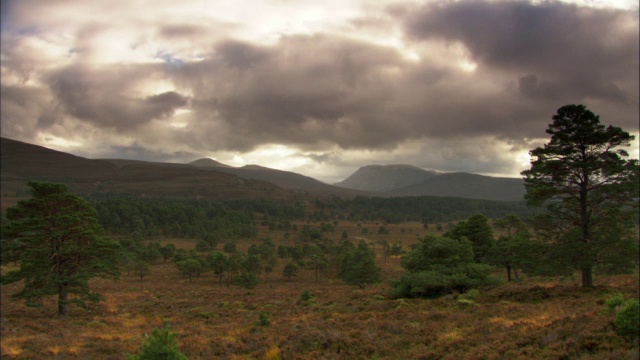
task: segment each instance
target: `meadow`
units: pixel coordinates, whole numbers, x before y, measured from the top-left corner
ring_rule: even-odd
[[[597,276],[595,289],[584,289],[579,286],[579,278],[525,278],[520,281],[482,289],[473,296],[446,296],[435,299],[394,299],[389,296],[389,281],[398,278],[402,271],[399,258],[378,256],[376,260],[382,271],[383,283],[363,287],[345,285],[337,276],[334,269],[327,270],[316,280],[313,270],[305,269],[289,281],[281,275],[285,261],[281,260],[267,282],[264,274],[260,275],[260,283],[251,289],[220,284],[212,271],[190,280],[183,277],[171,262],[157,262],[142,280],[136,275],[123,273],[118,280],[94,279],[91,284],[93,290],[103,294],[107,300],[84,309],[72,306],[69,317],[57,317],[54,297],[39,308],[31,308],[9,298],[20,288],[20,283],[2,286],[1,359],[125,359],[126,355],[136,353],[145,336],[167,321],[177,337],[180,350],[191,359],[638,359],[638,342],[625,340],[614,332],[612,315],[603,313],[605,298],[619,292],[628,297],[638,297],[638,275]],[[427,232],[420,223],[389,225],[389,243],[401,242],[406,248]],[[345,222],[335,227],[336,240],[345,229],[353,238],[362,238],[374,243],[380,235],[374,235],[378,224],[357,224]],[[259,226],[259,238],[270,237],[277,244],[287,243],[283,233]],[[187,239],[161,239],[161,243],[174,242],[178,248],[194,248],[196,241]],[[237,244],[244,250],[259,239],[246,239]],[[267,326],[257,323],[261,311],[271,320]],[[370,235],[362,235],[361,227],[368,227]],[[303,300],[302,295],[307,290],[312,299]],[[502,269],[496,269],[496,276],[505,277]]]

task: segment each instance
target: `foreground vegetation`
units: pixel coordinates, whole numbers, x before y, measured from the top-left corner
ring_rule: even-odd
[[[346,285],[333,274],[327,274],[317,283],[312,271],[305,271],[288,281],[279,276],[270,284],[265,281],[250,289],[220,285],[212,272],[190,281],[182,277],[171,263],[153,265],[148,276],[142,281],[136,276],[122,276],[120,280],[94,279],[91,285],[93,290],[105,295],[106,301],[84,309],[74,308],[70,317],[54,317],[56,306],[53,298],[41,308],[29,308],[18,302],[10,301],[10,296],[19,290],[19,284],[2,286],[2,359],[124,359],[126,354],[136,353],[145,336],[168,321],[179,343],[180,351],[191,359],[230,359],[391,358],[426,359],[499,358],[522,359],[542,358],[631,359],[638,354],[637,339],[629,341],[615,333],[613,315],[606,313],[606,298],[621,293],[625,298],[638,297],[638,275],[596,277],[595,289],[582,289],[577,278],[528,278],[521,281],[483,289],[469,297],[446,296],[435,299],[396,299],[389,297],[390,288],[385,281],[397,278],[401,272],[400,259],[390,258],[385,262],[377,257],[385,282],[361,288]],[[257,324],[262,311],[271,323],[264,326]],[[306,300],[301,299],[305,289],[312,296]],[[183,240],[177,245],[188,246]]]

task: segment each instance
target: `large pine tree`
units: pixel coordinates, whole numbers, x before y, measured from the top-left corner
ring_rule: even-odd
[[[67,315],[69,302],[83,305],[86,300],[96,301],[101,298],[99,294],[92,293],[89,288],[89,280],[96,276],[118,276],[117,257],[120,248],[118,244],[104,236],[102,228],[98,221],[96,212],[90,204],[81,198],[68,192],[67,187],[63,184],[43,182],[28,182],[32,192],[32,199],[20,201],[16,206],[7,209],[7,218],[10,222],[3,230],[3,236],[7,241],[8,248],[3,247],[3,251],[11,251],[20,265],[19,269],[11,272],[2,278],[3,284],[24,280],[24,288],[13,296],[27,300],[27,305],[38,305],[43,296],[58,295],[58,314]]]
[[[625,223],[625,216],[630,209],[637,208],[638,190],[638,159],[626,160],[628,153],[622,148],[629,146],[634,137],[620,128],[601,125],[599,117],[581,105],[565,105],[558,110],[546,132],[551,135],[551,140],[546,144],[531,151],[531,169],[522,172],[527,192],[526,198],[529,205],[546,207],[546,213],[538,224],[552,247],[582,273],[582,287],[593,287],[593,268],[599,263],[599,255],[629,239],[622,231],[613,236],[606,231],[613,226],[618,227]]]

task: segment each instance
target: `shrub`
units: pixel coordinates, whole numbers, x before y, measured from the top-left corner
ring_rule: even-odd
[[[165,322],[162,329],[154,329],[152,335],[147,337],[145,341],[141,346],[139,355],[127,355],[127,360],[188,360],[188,358],[178,350],[178,343],[175,338],[175,334],[170,331],[168,323]]]
[[[616,317],[614,322],[615,328],[615,332],[619,335],[629,340],[636,339],[640,334],[640,324],[639,315],[640,307],[637,299],[629,299],[622,304],[616,314]]]
[[[271,322],[268,317],[264,311],[262,311],[259,313],[259,317],[258,319],[254,324],[257,326],[269,326]]]
[[[472,245],[467,239],[457,240],[444,237],[427,236],[418,247],[405,256],[402,261],[403,267],[408,270],[398,281],[393,282],[393,295],[397,297],[434,297],[455,292],[463,293],[480,286],[496,284],[498,280],[491,277],[492,268],[485,264],[474,263]]]
[[[612,295],[608,297],[605,299],[605,303],[606,307],[605,312],[611,314],[617,312],[620,308],[625,302],[626,301],[623,294],[617,293],[619,294]]]
[[[302,293],[301,298],[302,301],[307,301],[312,299],[315,297],[307,290],[306,290]]]

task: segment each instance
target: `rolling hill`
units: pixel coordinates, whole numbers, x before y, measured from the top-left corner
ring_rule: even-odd
[[[360,168],[353,174],[346,179],[334,185],[346,188],[370,191],[385,192],[419,183],[438,175],[437,172],[421,169],[411,165],[369,165]]]
[[[374,194],[356,189],[348,189],[327,184],[310,177],[302,175],[297,173],[268,168],[257,165],[248,165],[241,167],[232,167],[215,161],[210,159],[200,159],[190,163],[200,167],[210,169],[235,175],[245,179],[251,179],[267,181],[285,189],[307,192],[311,194],[324,195],[332,194],[349,196],[358,195],[374,195]]]
[[[92,160],[39,146],[5,138],[0,138],[1,150],[0,173],[3,193],[2,200],[3,208],[13,205],[18,199],[29,195],[26,183],[30,180],[42,180],[66,183],[73,192],[85,194],[126,193],[138,196],[155,196],[218,199],[251,198],[292,199],[299,194],[319,196],[338,195],[349,197],[360,195],[371,195],[371,193],[332,186],[303,175],[253,165],[236,168],[208,159],[200,159],[188,164],[153,162],[123,159],[106,159]]]
[[[253,165],[234,167],[209,159],[199,159],[186,164],[153,162],[121,159],[103,159],[93,160],[6,138],[0,138],[1,150],[0,172],[3,192],[3,207],[12,193],[14,198],[28,196],[26,184],[28,180],[47,180],[67,183],[74,193],[127,193],[139,196],[160,196],[217,199],[230,198],[270,198],[283,199],[301,195],[322,196],[334,195],[347,197],[364,196],[396,197],[401,196],[442,196],[505,201],[523,200],[524,190],[522,179],[497,178],[467,173],[441,173],[422,169],[409,165],[373,165],[362,167],[347,179],[332,186],[300,174]]]
[[[204,169],[184,164],[170,164],[128,160],[92,160],[38,146],[0,137],[1,151],[1,159],[0,174],[1,178],[3,207],[10,206],[18,198],[28,195],[26,183],[30,180],[42,180],[66,183],[73,192],[86,194],[125,193],[137,196],[157,196],[217,199],[230,198],[293,198],[293,193],[268,182],[254,179],[244,179],[232,174]]]
[[[360,168],[352,175],[343,181],[334,185],[353,189],[374,191],[378,191],[399,196],[443,196],[504,201],[522,201],[525,193],[524,183],[522,179],[516,178],[501,178],[461,172],[451,173],[440,173],[422,169],[408,165],[371,165]]]

